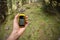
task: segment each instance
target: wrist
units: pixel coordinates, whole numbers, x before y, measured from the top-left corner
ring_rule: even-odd
[[[7,40],[15,40],[14,35],[12,33],[8,38]]]
[[[15,38],[14,37],[10,35],[7,40],[15,40]]]
[[[7,40],[15,40],[19,37],[16,31],[13,31],[10,35]]]

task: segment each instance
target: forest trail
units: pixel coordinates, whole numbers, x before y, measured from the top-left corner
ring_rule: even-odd
[[[28,5],[25,5],[22,7],[26,9],[24,13],[27,15],[28,15],[28,17],[29,25],[24,33],[19,39],[20,40],[58,40],[58,39],[60,35],[60,20],[59,22],[60,18],[59,20],[58,16],[54,15],[50,15],[49,13],[45,13],[43,10],[43,8],[39,5],[34,4],[30,5],[26,4]],[[6,19],[6,20],[2,26],[1,28],[0,39],[2,40],[6,39],[11,32],[12,31],[13,23],[13,21],[14,17],[17,13],[15,9],[13,12],[13,14],[9,15]],[[57,21],[57,19],[58,19],[58,20]],[[3,30],[4,30],[4,31],[3,32]]]

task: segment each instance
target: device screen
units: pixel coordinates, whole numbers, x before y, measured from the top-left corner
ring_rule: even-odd
[[[20,16],[19,19],[20,19],[19,22],[20,20],[19,24],[20,26],[24,26],[25,24],[25,20],[24,16]]]

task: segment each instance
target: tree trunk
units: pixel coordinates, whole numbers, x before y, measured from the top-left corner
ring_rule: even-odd
[[[5,20],[6,16],[6,12],[8,11],[7,4],[7,0],[0,0],[0,19],[1,17],[0,21],[2,22]],[[4,17],[4,18],[3,19],[3,17]],[[2,20],[3,21],[1,21],[1,20]]]
[[[32,0],[29,0],[29,4],[31,4]]]

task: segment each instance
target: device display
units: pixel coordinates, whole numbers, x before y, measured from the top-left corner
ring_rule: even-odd
[[[19,26],[24,26],[25,24],[25,17],[23,16],[19,16]]]

